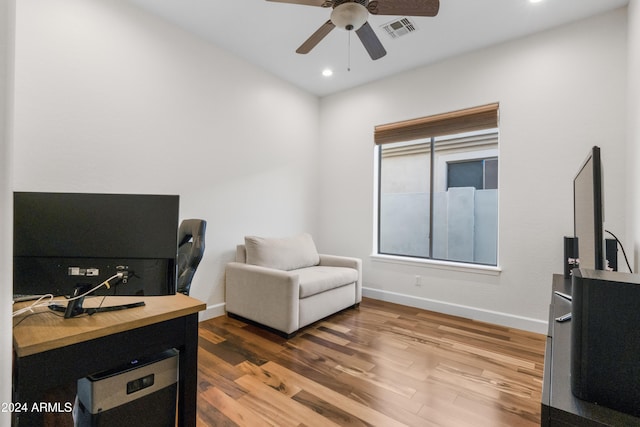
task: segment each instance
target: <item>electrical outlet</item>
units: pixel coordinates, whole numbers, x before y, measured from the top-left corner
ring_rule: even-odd
[[[422,285],[421,277],[420,275],[416,275],[415,278],[415,283],[414,281],[415,286],[419,286],[418,287]]]

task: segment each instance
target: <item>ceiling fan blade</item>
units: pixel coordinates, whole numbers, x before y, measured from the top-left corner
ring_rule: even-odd
[[[336,27],[329,19],[301,45],[296,51],[296,52],[300,54],[304,54],[308,53],[330,32]]]
[[[437,15],[439,10],[439,0],[373,0],[368,3],[368,9],[371,14],[378,15],[393,15],[416,16],[425,16],[432,17]]]
[[[358,36],[372,59],[376,60],[386,55],[386,51],[379,39],[370,25],[367,21],[360,29],[356,30]]]
[[[277,2],[295,4],[312,6],[329,7],[332,5],[332,2],[325,0],[268,0],[266,1]]]

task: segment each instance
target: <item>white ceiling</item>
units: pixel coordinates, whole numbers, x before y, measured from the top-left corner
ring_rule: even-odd
[[[295,54],[297,47],[328,19],[332,9],[260,0],[128,0],[133,3],[209,40],[219,46],[318,96],[323,96],[460,54],[537,32],[627,5],[629,0],[543,0],[537,4],[526,0],[440,0],[440,10],[436,17],[410,17],[418,30],[393,40],[379,27],[399,17],[370,15],[369,21],[387,51],[387,56],[375,61],[371,60],[356,35],[336,28],[307,55]],[[335,72],[330,78],[322,76],[321,71],[328,67]]]

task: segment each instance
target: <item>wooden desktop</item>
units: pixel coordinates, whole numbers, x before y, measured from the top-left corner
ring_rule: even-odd
[[[119,311],[103,312],[66,319],[45,307],[37,308],[34,313],[22,314],[13,319],[13,341],[14,357],[13,380],[14,425],[36,426],[42,425],[43,413],[32,409],[43,400],[46,392],[68,384],[91,374],[127,364],[135,359],[153,355],[174,347],[179,351],[178,405],[178,426],[195,426],[196,407],[198,331],[198,312],[205,309],[205,304],[182,294],[165,296],[129,297],[107,297],[101,306],[114,306],[144,300],[145,306]],[[85,299],[85,307],[99,304],[103,297]],[[28,306],[30,301],[14,304],[14,310]]]

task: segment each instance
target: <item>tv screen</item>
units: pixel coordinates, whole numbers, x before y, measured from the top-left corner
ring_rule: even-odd
[[[68,193],[14,192],[14,278],[13,282],[14,294],[35,295],[50,293],[56,295],[70,295],[76,285],[92,284],[97,285],[115,274],[120,265],[131,271],[127,281],[109,290],[101,289],[98,293],[114,295],[165,295],[175,293],[179,195],[167,195]]]
[[[580,268],[603,270],[605,266],[603,222],[603,201],[601,156],[599,147],[594,146],[575,177],[573,185],[574,193],[574,235],[577,239],[579,264]]]

